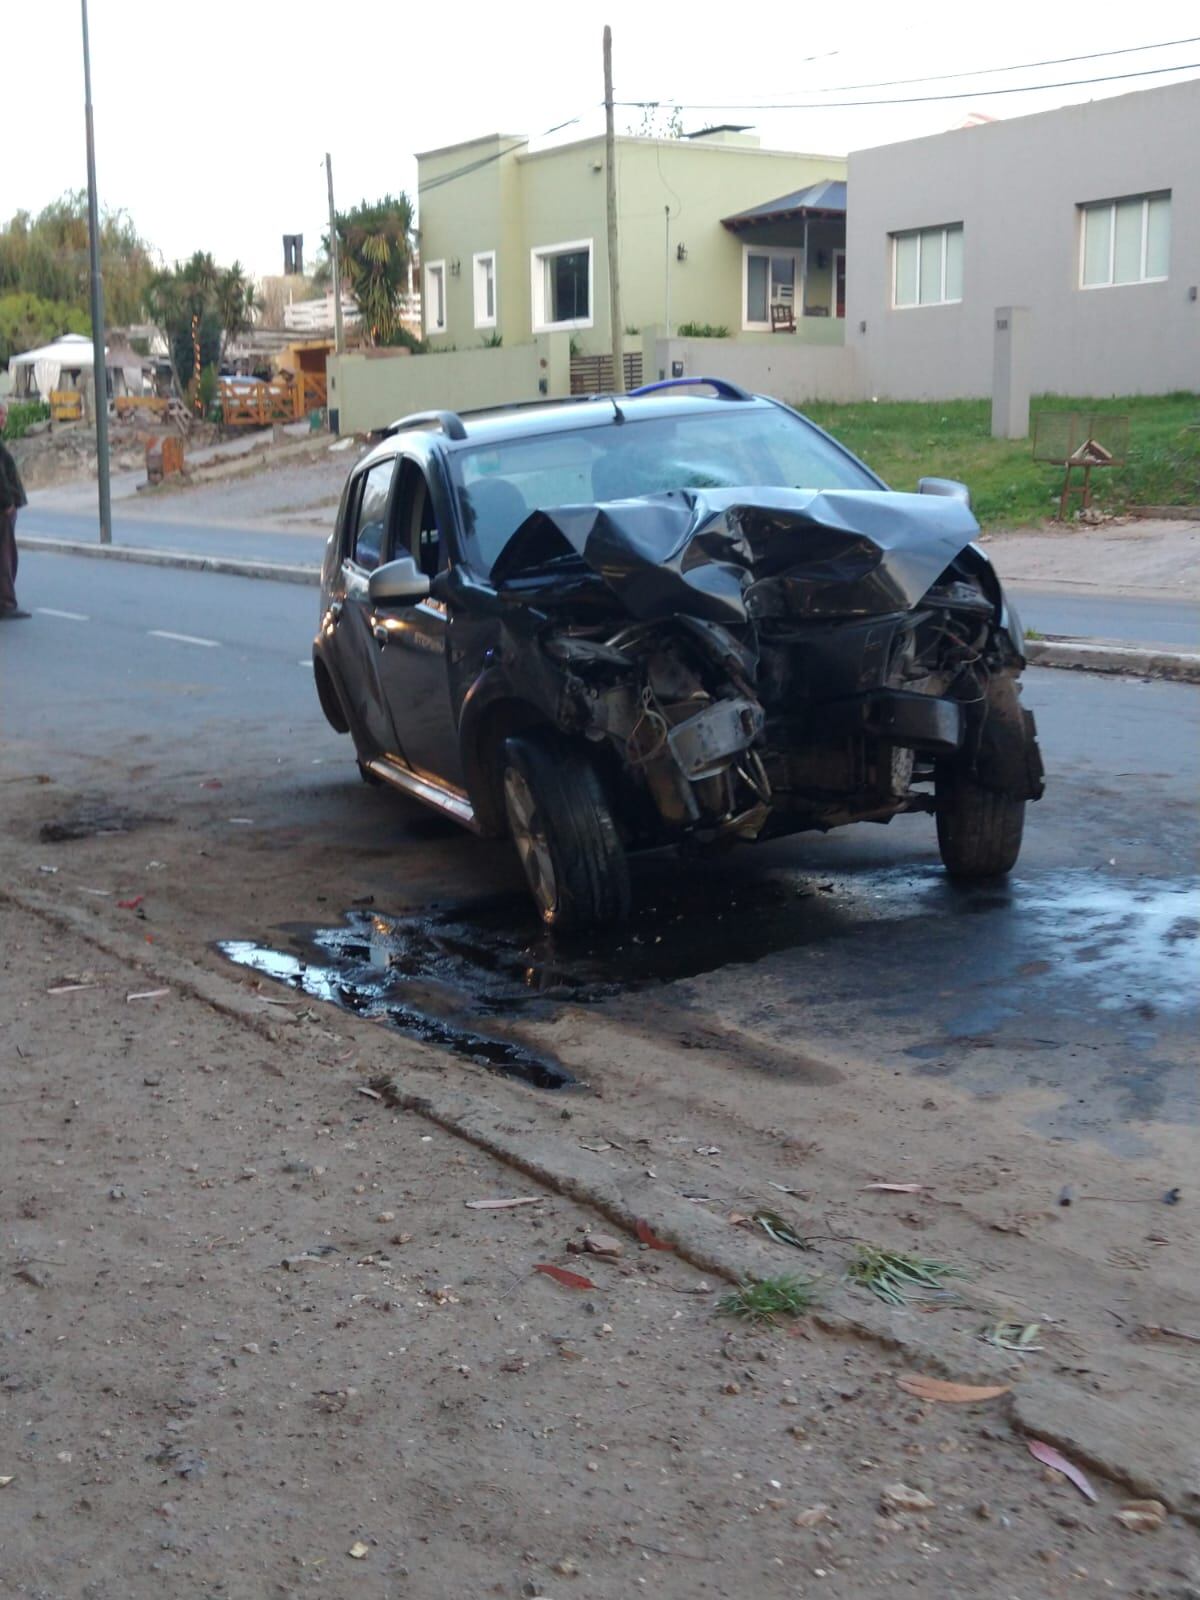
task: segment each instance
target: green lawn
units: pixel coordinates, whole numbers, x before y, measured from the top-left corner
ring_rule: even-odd
[[[1096,400],[1041,396],[1032,401],[1030,440],[1013,442],[991,438],[989,400],[836,404],[808,403],[797,408],[840,440],[897,490],[914,490],[921,475],[957,478],[971,487],[975,513],[984,527],[1034,524],[1056,513],[1064,469],[1032,461],[1032,432],[1038,411],[1076,410],[1129,416],[1129,452],[1126,466],[1092,471],[1094,504],[1116,512],[1129,505],[1200,505],[1200,430],[1190,426],[1200,424],[1200,394],[1176,393],[1170,395]]]

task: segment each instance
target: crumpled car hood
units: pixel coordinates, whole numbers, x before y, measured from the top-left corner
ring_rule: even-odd
[[[941,497],[880,491],[814,491],[765,488],[760,490],[678,491],[633,499],[534,511],[514,533],[492,566],[492,583],[535,605],[569,599],[580,592],[580,579],[599,578],[634,620],[655,620],[680,613],[727,624],[770,615],[862,616],[912,608],[980,529],[965,503]]]

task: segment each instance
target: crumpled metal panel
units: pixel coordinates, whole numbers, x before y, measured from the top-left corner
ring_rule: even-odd
[[[880,491],[763,490],[679,491],[634,499],[535,511],[516,531],[493,565],[492,582],[533,606],[577,599],[598,581],[633,619],[652,620],[680,614],[732,625],[761,616],[861,616],[911,609],[979,530],[967,505],[953,499]]]

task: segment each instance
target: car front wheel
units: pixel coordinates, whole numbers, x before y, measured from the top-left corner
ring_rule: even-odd
[[[630,883],[627,859],[598,776],[586,754],[553,737],[534,733],[508,739],[504,748],[503,795],[509,830],[543,922],[559,931],[572,932],[623,921],[630,909]]]
[[[981,786],[959,775],[939,779],[937,785],[937,835],[942,862],[950,876],[963,881],[1001,877],[1011,871],[1019,856],[1022,841],[1026,803]]]

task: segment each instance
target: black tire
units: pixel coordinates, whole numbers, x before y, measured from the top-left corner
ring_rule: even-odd
[[[937,780],[937,834],[941,859],[951,878],[967,881],[1002,877],[1012,870],[1019,856],[1022,841],[1026,803],[980,786],[959,775]]]
[[[508,739],[504,745],[503,794],[509,829],[543,922],[558,931],[574,932],[619,922],[628,917],[631,897],[628,862],[597,773],[585,753],[549,735],[534,733]]]

